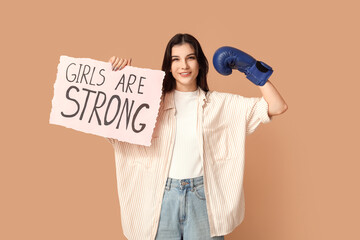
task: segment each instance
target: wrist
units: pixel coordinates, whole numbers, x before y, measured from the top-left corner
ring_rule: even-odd
[[[256,85],[261,86],[263,86],[267,81],[272,74],[273,73],[273,69],[268,65],[263,62],[259,61],[256,62],[256,63],[251,66],[248,70],[246,74],[246,77]]]

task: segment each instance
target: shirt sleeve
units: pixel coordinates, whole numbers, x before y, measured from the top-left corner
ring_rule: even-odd
[[[262,97],[260,98],[247,98],[248,103],[247,104],[248,108],[246,112],[246,134],[250,134],[253,133],[260,123],[267,123],[271,121],[271,117],[269,117],[268,112],[268,104],[265,99]]]

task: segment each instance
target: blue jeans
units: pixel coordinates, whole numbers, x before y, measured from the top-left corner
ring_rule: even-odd
[[[210,230],[208,217],[207,213],[205,195],[204,193],[203,176],[187,179],[176,179],[168,178],[166,183],[165,190],[163,197],[160,218],[156,238],[156,240],[223,240],[225,236],[210,237]]]

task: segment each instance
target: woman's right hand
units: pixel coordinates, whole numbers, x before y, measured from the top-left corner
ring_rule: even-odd
[[[113,70],[115,71],[123,69],[124,67],[128,65],[131,66],[131,61],[132,61],[131,57],[128,61],[128,59],[124,59],[114,56],[113,56],[109,59],[108,63],[109,61],[112,65]],[[112,138],[107,138],[107,139],[111,144],[115,144],[114,143],[119,140],[117,140]]]
[[[129,59],[130,60],[121,58],[114,56],[112,56],[109,60],[110,63],[112,63],[113,70],[115,71],[123,69],[124,67],[128,65],[131,66],[131,62],[132,60],[131,58]]]

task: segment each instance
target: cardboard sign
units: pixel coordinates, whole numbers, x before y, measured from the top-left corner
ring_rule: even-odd
[[[127,66],[121,70],[113,71],[111,63],[85,58],[74,58],[65,56],[61,56],[56,79],[54,86],[54,96],[52,102],[52,109],[50,115],[50,123],[67,127],[80,131],[135,144],[150,146],[151,142],[151,138],[155,125],[160,104],[162,84],[165,75],[164,71],[139,68]]]

